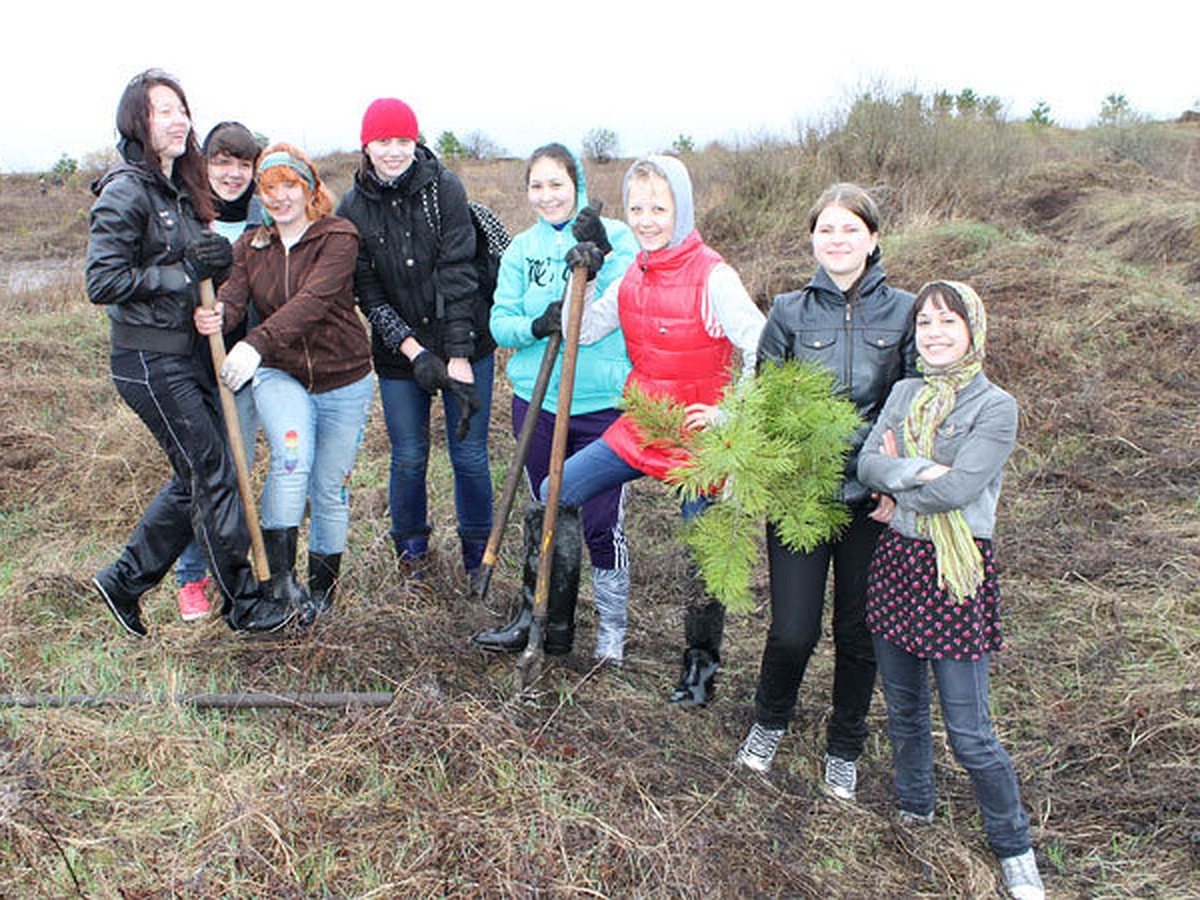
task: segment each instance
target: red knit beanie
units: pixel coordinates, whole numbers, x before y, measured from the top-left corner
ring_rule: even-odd
[[[390,98],[380,98],[370,103],[363,117],[361,131],[361,146],[365,146],[373,140],[393,138],[407,138],[418,141],[418,126],[416,117],[410,106],[401,100]]]

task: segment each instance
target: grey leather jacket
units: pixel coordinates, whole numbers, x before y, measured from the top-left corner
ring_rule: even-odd
[[[923,382],[921,378],[905,379],[896,385],[858,456],[858,478],[869,488],[892,495],[897,503],[890,526],[908,538],[925,538],[917,529],[916,516],[956,509],[961,510],[973,537],[991,539],[1004,466],[1015,446],[1019,411],[1015,399],[981,374],[959,392],[953,410],[939,428],[931,458],[886,456],[880,452],[884,432],[891,429],[903,454],[903,422]],[[950,467],[950,472],[923,484],[916,475],[935,462]]]

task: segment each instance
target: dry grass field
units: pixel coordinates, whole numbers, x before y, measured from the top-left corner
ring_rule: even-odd
[[[495,621],[468,595],[458,568],[448,461],[440,448],[431,462],[435,561],[419,587],[398,577],[387,533],[387,438],[377,409],[354,475],[352,530],[337,607],[316,629],[263,639],[233,637],[221,623],[181,624],[167,583],[143,599],[150,640],[127,640],[86,586],[91,573],[109,561],[166,475],[166,460],[109,383],[105,315],[82,295],[82,261],[90,199],[82,180],[40,195],[34,177],[0,176],[0,695],[150,695],[169,699],[102,707],[0,708],[0,897],[998,897],[1002,889],[964,773],[954,762],[935,717],[939,806],[932,827],[912,830],[894,819],[882,701],[877,695],[856,806],[835,805],[817,790],[833,655],[823,641],[801,691],[799,712],[768,778],[732,765],[748,725],[766,626],[765,571],[757,579],[758,611],[731,620],[716,702],[701,711],[667,707],[681,649],[683,588],[675,504],[660,484],[635,482],[628,510],[634,577],[627,665],[617,671],[590,666],[596,617],[583,597],[576,653],[549,665],[533,696],[514,698],[512,663],[470,649],[469,634]],[[1021,439],[1007,476],[997,537],[1009,648],[993,661],[992,710],[1020,778],[1050,896],[1183,898],[1200,895],[1200,369],[1200,129],[1145,125],[1121,144],[1106,132],[1031,132],[1022,124],[924,122],[902,131],[886,103],[871,121],[792,144],[692,154],[703,233],[738,268],[756,300],[802,283],[812,269],[802,219],[824,184],[847,179],[876,187],[888,211],[883,260],[893,283],[913,289],[936,276],[971,281],[989,306],[989,374],[1021,402]],[[394,691],[394,703],[382,709],[203,710],[168,701],[173,693],[248,691]],[[519,161],[462,163],[469,194],[494,207],[515,231],[529,223]],[[491,461],[498,487],[512,452],[507,384],[498,376]],[[588,167],[593,191],[615,213],[623,164]],[[515,527],[491,590],[509,597],[517,581]],[[323,161],[335,189],[347,186],[353,155]]]

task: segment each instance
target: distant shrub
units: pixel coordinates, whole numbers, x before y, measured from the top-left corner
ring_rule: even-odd
[[[467,134],[461,144],[464,154],[467,158],[479,160],[495,159],[505,155],[504,149],[497,143],[481,131],[475,130]]]
[[[674,141],[671,146],[671,151],[677,155],[683,155],[693,153],[695,150],[694,142],[690,135],[681,133]]]
[[[598,127],[590,130],[583,136],[582,148],[586,158],[602,164],[616,159],[619,153],[619,140],[615,131],[607,128]]]

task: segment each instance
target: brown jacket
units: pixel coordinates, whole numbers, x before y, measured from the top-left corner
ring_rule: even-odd
[[[288,372],[311,393],[321,393],[351,384],[371,372],[369,337],[356,311],[353,284],[359,241],[356,227],[344,218],[329,215],[312,223],[291,250],[285,250],[273,230],[263,227],[243,234],[234,245],[234,261],[230,276],[220,289],[219,298],[225,305],[225,331],[230,331],[244,318],[248,302],[253,302],[260,323],[244,337],[262,356],[262,365]]]

